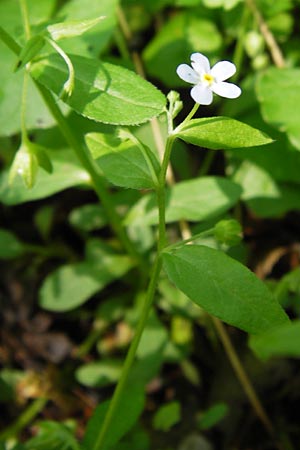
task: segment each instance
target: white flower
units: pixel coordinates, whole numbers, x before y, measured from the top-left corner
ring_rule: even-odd
[[[191,95],[195,102],[204,105],[210,105],[213,100],[213,93],[217,94],[223,97],[230,98],[236,98],[240,96],[242,90],[236,85],[231,83],[223,82],[236,73],[236,68],[234,64],[228,61],[221,61],[217,63],[211,68],[208,58],[200,53],[193,53],[191,56],[191,67],[186,64],[182,64],[177,67],[177,73],[180,78],[189,83],[194,84],[194,86],[191,90]]]

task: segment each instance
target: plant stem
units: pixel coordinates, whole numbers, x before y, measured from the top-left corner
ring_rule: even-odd
[[[233,58],[232,62],[235,64],[236,68],[236,73],[232,76],[232,81],[237,81],[241,71],[244,54],[244,37],[246,32],[246,28],[248,23],[250,13],[249,9],[245,3],[244,5],[244,9],[240,24],[239,30],[238,37],[234,51]]]
[[[29,40],[30,38],[31,33],[30,28],[30,24],[28,11],[27,4],[26,0],[19,0],[22,16],[24,27],[26,39]]]
[[[258,24],[261,33],[271,54],[274,63],[278,68],[282,68],[286,67],[286,63],[283,55],[280,48],[277,43],[274,37],[258,8],[254,0],[246,0],[249,8],[252,12]]]
[[[120,379],[115,390],[99,434],[95,441],[94,446],[92,450],[101,450],[104,443],[106,435],[108,431],[118,407],[121,398],[127,382],[130,370],[134,361],[136,352],[144,329],[146,324],[147,320],[154,298],[157,283],[161,269],[162,263],[160,255],[158,253],[153,266],[153,267],[148,289],[145,300],[137,326],[136,331],[125,360]]]
[[[13,436],[15,436],[25,427],[34,420],[34,419],[43,409],[47,403],[47,399],[42,397],[34,400],[23,412],[13,424],[12,424],[0,433],[0,440],[5,440]]]
[[[111,401],[109,407],[99,434],[92,450],[101,450],[102,446],[105,442],[105,438],[112,422],[127,382],[130,370],[134,361],[137,349],[151,309],[154,299],[156,288],[162,265],[161,253],[166,244],[165,203],[165,191],[166,175],[173,143],[176,136],[170,135],[167,140],[166,147],[158,179],[157,196],[159,215],[158,237],[157,248],[157,252],[152,271],[147,292],[135,333],[125,360],[121,375]]]

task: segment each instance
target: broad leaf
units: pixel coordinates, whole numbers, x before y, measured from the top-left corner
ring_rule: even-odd
[[[300,113],[299,109],[300,95],[299,91],[300,85],[300,69],[293,68],[285,69],[271,68],[260,76],[257,83],[257,88],[258,98],[261,104],[262,113],[266,121],[273,125],[281,131],[286,131],[290,140],[295,147],[300,151],[300,131],[299,127],[300,119]]]
[[[257,334],[265,331],[283,323],[288,322],[288,318],[283,310],[275,300],[266,286],[248,269],[222,252],[203,246],[188,245],[172,251],[164,253],[163,257],[165,269],[171,281],[197,304],[213,315],[228,323],[244,330],[250,333]]]
[[[256,336],[252,336],[250,340],[250,346],[255,353],[262,359],[267,359],[271,357],[293,357],[300,358],[300,321],[298,320],[291,323],[280,326],[265,333]]]
[[[159,163],[154,154],[129,133],[123,131],[118,135],[98,133],[90,133],[86,135],[86,142],[94,159],[96,159],[106,178],[112,183],[118,186],[136,189],[153,188],[157,185],[157,178],[156,174],[159,169]]]
[[[133,265],[129,257],[117,254],[97,240],[93,239],[87,243],[86,258],[84,262],[62,266],[50,274],[45,280],[41,287],[39,294],[41,307],[48,310],[61,312],[73,309],[81,305],[97,292],[104,288],[110,282],[123,276]]]
[[[167,223],[173,222],[182,219],[194,221],[206,220],[210,218],[215,217],[225,212],[233,206],[239,199],[241,192],[240,186],[226,179],[219,177],[204,177],[197,179],[181,182],[167,190],[166,197],[166,219]],[[158,223],[158,217],[156,205],[156,199],[154,195],[146,195],[131,209],[126,219],[126,224],[137,223],[141,223],[151,225]]]
[[[110,124],[134,125],[144,122],[161,113],[165,106],[165,99],[162,93],[151,84],[132,72],[122,67],[75,55],[70,55],[75,71],[75,86],[72,94],[66,101],[75,111],[93,120]],[[56,94],[59,95],[65,82],[68,78],[68,69],[61,56],[54,54],[31,65],[31,73],[34,78]]]
[[[22,203],[47,197],[70,187],[89,184],[90,178],[86,171],[82,168],[71,150],[64,149],[60,149],[55,151],[49,151],[49,155],[53,166],[53,173],[49,174],[42,169],[38,171],[36,183],[32,189],[28,190],[24,187],[24,183],[20,178],[16,178],[12,186],[9,185],[7,172],[3,172],[0,176],[0,201],[5,204],[13,205]]]
[[[249,147],[253,147],[267,144],[272,142],[272,139],[262,132],[246,124],[231,118],[219,116],[221,117],[214,117],[197,119],[193,119],[184,126],[178,128],[177,136],[184,141],[198,146],[215,150],[224,149],[231,149]]]
[[[137,382],[133,383],[128,383],[122,394],[114,420],[111,422],[110,427],[107,431],[101,450],[109,450],[114,445],[133,427],[144,408],[145,398],[145,389],[143,385]],[[82,446],[84,450],[93,450],[95,447],[95,437],[99,435],[99,427],[103,422],[109,406],[109,401],[106,401],[98,406],[88,423],[87,429],[83,441]]]

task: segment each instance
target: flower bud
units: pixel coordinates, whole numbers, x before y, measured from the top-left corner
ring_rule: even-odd
[[[38,168],[38,161],[36,156],[27,146],[22,144],[16,154],[11,167],[9,175],[9,183],[12,184],[17,175],[22,178],[26,188],[30,189],[34,186],[36,179]]]
[[[222,220],[215,225],[214,230],[214,235],[217,240],[222,243],[232,246],[237,245],[241,241],[242,237],[242,229],[240,223],[233,219],[229,219],[227,220]]]

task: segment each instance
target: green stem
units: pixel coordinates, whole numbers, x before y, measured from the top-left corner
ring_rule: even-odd
[[[33,421],[36,416],[42,411],[45,406],[47,402],[47,398],[38,398],[32,402],[18,418],[14,423],[1,432],[0,436],[0,440],[5,440],[13,436],[15,436],[24,428]]]
[[[234,76],[232,77],[232,81],[236,81],[241,71],[244,55],[244,37],[245,35],[250,14],[249,10],[246,4],[245,4],[240,26],[237,40],[233,56],[233,63],[235,64],[236,68],[236,72]]]
[[[190,112],[180,125],[174,130],[174,132],[178,131],[184,127],[192,118],[195,114],[200,106],[200,104],[196,103],[195,104]]]
[[[28,10],[26,0],[19,0],[20,4],[20,8],[21,10],[22,16],[25,32],[26,39],[29,40],[31,35],[29,17]]]
[[[159,217],[158,234],[159,232],[158,245],[158,252],[160,253],[166,245],[166,234],[165,211],[165,184],[166,176],[171,154],[172,148],[175,138],[175,136],[171,134],[168,138],[166,144],[166,148],[164,154],[160,172],[159,176],[157,192],[157,198]]]
[[[28,82],[29,76],[27,72],[25,70],[23,82],[23,86],[21,102],[21,128],[22,142],[28,142],[28,138],[26,124],[26,106],[27,102],[28,86]]]
[[[216,152],[212,150],[207,150],[207,152],[204,158],[199,171],[198,175],[199,177],[203,176],[207,174],[216,155]]]
[[[120,379],[115,390],[102,426],[94,446],[92,450],[101,450],[104,445],[106,436],[113,420],[128,379],[129,373],[135,358],[136,352],[154,299],[156,288],[162,266],[161,253],[166,243],[165,214],[165,187],[166,175],[171,153],[173,143],[175,139],[175,135],[170,135],[167,140],[166,146],[158,181],[157,195],[159,214],[159,218],[157,252],[156,258],[154,263],[148,288],[145,300],[135,334],[126,357]]]
[[[153,302],[157,283],[161,269],[162,263],[160,256],[158,254],[154,263],[146,297],[136,330],[135,334],[126,357],[120,379],[115,390],[99,434],[95,441],[95,443],[92,450],[101,450],[104,446],[105,438],[113,419],[121,398],[124,391],[130,370],[134,361],[137,349]]]

